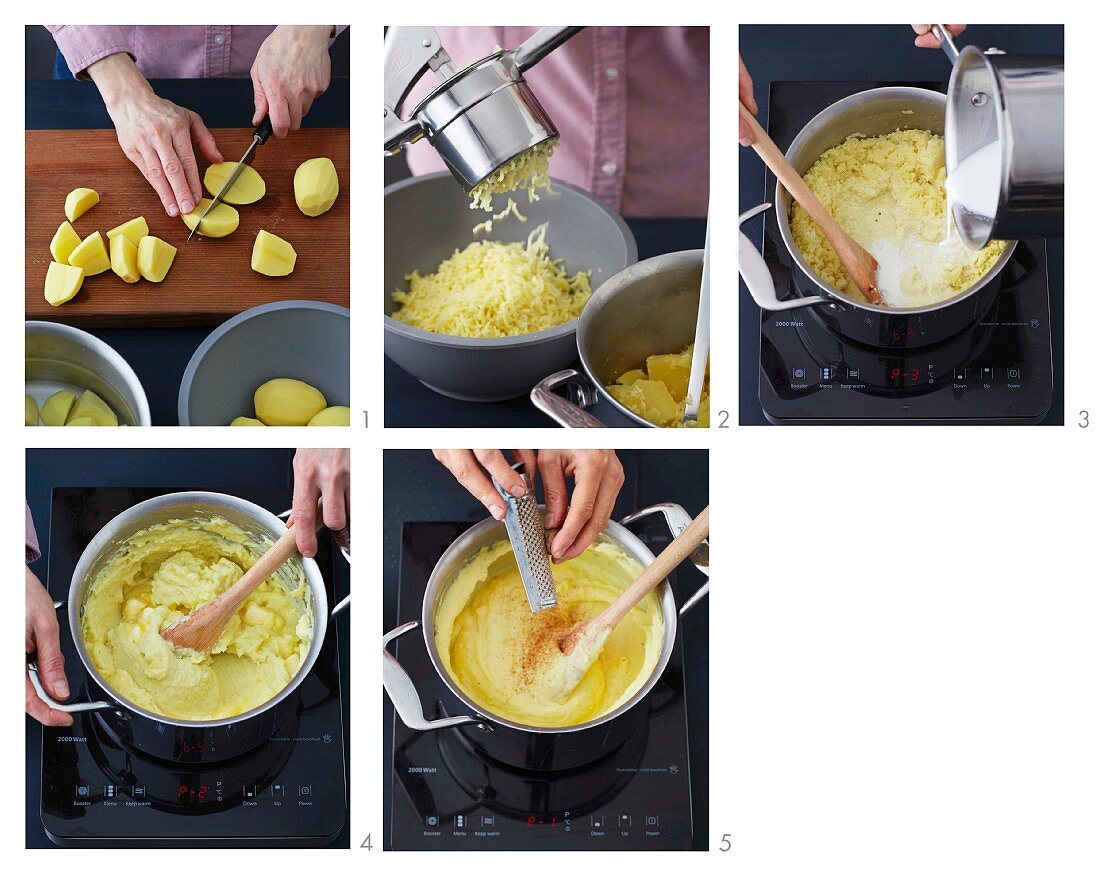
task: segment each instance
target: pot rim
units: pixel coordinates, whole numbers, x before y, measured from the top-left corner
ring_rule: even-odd
[[[776,215],[781,238],[795,264],[820,290],[840,304],[878,315],[899,315],[903,316],[929,314],[958,303],[975,294],[999,275],[1012,256],[1017,242],[1009,240],[1002,254],[976,283],[952,297],[927,306],[909,307],[884,307],[858,301],[821,279],[806,262],[794,241],[789,225],[789,213],[793,199],[777,179],[775,191]],[[857,92],[831,104],[819,112],[799,131],[784,156],[793,163],[793,158],[808,137],[808,132],[820,122],[829,120],[851,104],[868,102],[866,96],[910,98],[917,101],[938,104],[946,116],[947,96],[938,91],[910,86],[887,86]]]
[[[539,734],[551,734],[579,732],[604,724],[626,713],[647,696],[665,671],[676,639],[678,615],[672,590],[667,577],[655,589],[661,605],[665,632],[661,654],[649,677],[629,700],[609,712],[581,724],[563,727],[541,727],[515,722],[491,712],[475,702],[461,690],[444,668],[434,641],[434,610],[436,592],[451,583],[443,581],[445,561],[465,554],[488,530],[500,529],[501,539],[508,539],[504,523],[488,517],[469,528],[449,546],[434,567],[424,591],[421,626],[426,649],[436,673],[454,695],[477,716],[484,717],[490,724],[504,726],[515,730]],[[642,540],[626,527],[612,520],[597,539],[610,541],[628,550],[629,555],[649,566],[656,558]]]
[[[658,429],[663,428],[632,411],[616,399],[597,378],[587,351],[587,335],[597,309],[592,304],[603,304],[638,279],[636,275],[648,276],[667,267],[677,268],[692,267],[697,260],[701,269],[704,256],[704,249],[692,249],[660,254],[627,266],[605,281],[593,294],[581,315],[577,339],[578,353],[585,373],[600,397],[607,401],[620,412],[640,425]]]
[[[559,325],[533,333],[499,338],[469,338],[436,333],[406,325],[384,312],[384,330],[415,341],[441,347],[467,349],[509,349],[533,346],[576,333],[581,318],[587,307],[587,302],[581,316]],[[553,186],[571,190],[589,202],[614,223],[624,240],[627,252],[627,267],[637,263],[638,254],[636,239],[623,218],[604,203],[602,199],[576,186],[555,177],[550,177]],[[415,185],[423,185],[441,178],[454,179],[450,171],[445,170],[403,179],[384,187],[384,198]],[[611,280],[612,275],[606,279],[595,289],[589,303],[599,290]]]
[[[327,594],[319,567],[313,559],[302,558],[313,611],[313,637],[306,659],[282,691],[267,701],[242,714],[215,720],[186,720],[157,714],[120,695],[102,676],[90,658],[81,633],[80,620],[83,608],[83,593],[91,567],[107,552],[112,551],[136,530],[119,537],[118,532],[151,509],[163,506],[181,509],[181,515],[186,514],[186,506],[209,505],[225,507],[249,513],[257,525],[275,538],[287,527],[279,517],[260,506],[242,498],[211,491],[182,491],[161,494],[132,506],[111,519],[83,550],[74,569],[68,594],[67,609],[70,631],[79,656],[87,674],[110,699],[127,711],[167,726],[206,729],[236,724],[260,715],[280,703],[299,687],[314,665],[327,634],[328,611]]]

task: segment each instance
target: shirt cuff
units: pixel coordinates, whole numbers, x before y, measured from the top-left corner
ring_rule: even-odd
[[[70,70],[76,79],[88,79],[87,68],[96,62],[112,54],[125,53],[136,61],[131,38],[131,28],[116,26],[96,26],[48,25],[58,47],[63,55]]]

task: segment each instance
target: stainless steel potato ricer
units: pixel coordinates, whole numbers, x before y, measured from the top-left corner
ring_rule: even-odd
[[[427,137],[467,193],[485,178],[528,149],[558,137],[558,131],[523,78],[523,73],[583,28],[579,27],[544,27],[515,49],[497,51],[457,72],[434,27],[393,26],[386,33],[384,51],[384,153],[394,155],[407,144]],[[428,67],[440,77],[441,83],[402,119],[403,101]]]

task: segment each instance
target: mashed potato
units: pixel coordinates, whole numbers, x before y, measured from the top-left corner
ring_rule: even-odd
[[[643,566],[609,541],[597,541],[578,558],[553,566],[558,606],[532,614],[509,541],[503,540],[479,551],[448,587],[436,611],[434,641],[446,672],[464,693],[484,710],[514,722],[539,727],[569,727],[603,716],[629,700],[650,677],[659,659],[664,639],[664,623],[660,603],[651,592],[613,629],[598,657],[576,687],[564,698],[560,694],[566,660],[558,646],[558,639],[576,623],[592,618],[609,605],[641,574]]]
[[[209,654],[174,649],[159,632],[232,586],[267,548],[227,520],[217,517],[209,519],[174,520],[138,531],[119,546],[88,587],[82,609],[82,637],[93,664],[116,693],[154,713],[173,718],[197,721],[223,719],[244,713],[274,698],[288,685],[309,652],[313,631],[308,588],[301,563],[286,563],[247,598]]]
[[[803,177],[809,187],[839,224],[879,262],[878,279],[880,291],[890,307],[920,307],[948,299],[973,285],[986,274],[1004,250],[1006,242],[992,242],[980,251],[971,250],[962,242],[946,212],[946,176],[943,138],[927,130],[899,131],[870,138],[856,134],[823,154]],[[836,254],[814,222],[798,204],[792,204],[791,229],[796,245],[812,269],[822,280],[858,300],[865,300],[844,270]]]

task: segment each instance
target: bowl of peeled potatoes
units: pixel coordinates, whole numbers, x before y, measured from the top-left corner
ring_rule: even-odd
[[[575,360],[578,320],[592,295],[607,279],[637,260],[637,245],[624,220],[593,195],[556,180],[533,196],[525,190],[493,195],[490,210],[480,209],[447,172],[398,181],[385,189],[384,323],[386,355],[425,385],[447,397],[488,403],[526,395],[537,380]]]
[[[200,344],[185,370],[178,397],[178,415],[181,426],[347,426],[350,422],[350,310],[327,303],[303,300],[270,303],[247,310],[223,323]]]

